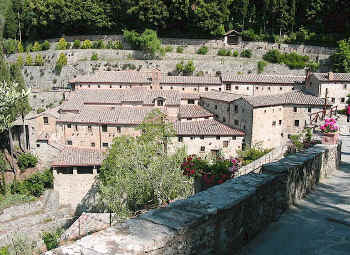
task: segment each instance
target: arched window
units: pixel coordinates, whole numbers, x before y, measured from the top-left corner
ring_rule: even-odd
[[[158,99],[157,102],[157,106],[163,106],[164,105],[164,101],[162,99]]]

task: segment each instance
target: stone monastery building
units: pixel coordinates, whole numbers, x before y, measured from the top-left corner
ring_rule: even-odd
[[[74,78],[70,82],[71,92],[66,93],[63,103],[58,107],[26,118],[27,139],[30,149],[39,156],[43,163],[54,168],[54,174],[62,178],[55,178],[55,187],[60,187],[60,199],[63,204],[69,199],[65,193],[70,194],[76,183],[81,181],[79,173],[85,173],[85,187],[76,191],[76,201],[72,202],[76,206],[90,188],[108,149],[112,144],[115,137],[123,135],[137,136],[141,133],[136,128],[153,109],[157,108],[167,115],[167,121],[172,122],[176,133],[171,147],[186,147],[189,154],[217,154],[220,150],[225,157],[236,156],[237,151],[259,143],[266,148],[275,148],[286,143],[290,135],[300,133],[310,121],[310,115],[321,111],[326,107],[330,107],[330,103],[325,104],[324,93],[324,86],[329,87],[328,95],[333,95],[340,104],[345,94],[333,92],[332,84],[343,90],[349,91],[350,85],[346,85],[348,77],[343,74],[308,74],[305,87],[305,77],[299,76],[267,75],[233,75],[225,74],[219,77],[166,76],[157,71],[150,72],[125,71],[117,72],[98,72],[94,74]],[[21,130],[21,120],[14,128]],[[22,136],[18,140],[26,139]],[[331,84],[328,76],[331,75]],[[73,184],[67,187],[67,183]]]

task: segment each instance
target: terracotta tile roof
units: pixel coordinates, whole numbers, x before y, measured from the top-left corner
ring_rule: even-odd
[[[108,89],[80,90],[73,92],[71,92],[75,95],[71,95],[69,100],[63,103],[61,107],[62,110],[79,110],[85,104],[107,104],[116,105],[121,104],[124,102],[131,102],[146,106],[155,105],[154,100],[158,98],[165,98],[165,105],[181,105],[181,100],[184,96],[184,94],[177,91],[171,90],[151,90],[144,88],[130,88],[128,89],[112,90]],[[195,96],[190,96],[190,95],[186,97],[195,98]]]
[[[57,157],[56,161],[52,163],[52,167],[61,167],[82,166],[100,166],[102,163],[105,157],[105,152],[98,149],[81,148],[65,146],[63,150],[57,155]]]
[[[160,84],[189,84],[194,85],[192,84],[209,85],[221,85],[221,81],[219,77],[209,76],[161,76],[160,80]]]
[[[181,100],[182,99],[198,99],[199,101],[200,97],[199,93],[180,93]]]
[[[274,95],[254,96],[244,97],[243,99],[245,100],[254,107],[272,106],[277,105],[286,105],[290,104],[297,105],[318,105],[316,106],[324,105],[324,99],[298,91],[292,91],[294,92],[283,93],[285,94]]]
[[[98,123],[105,124],[136,125],[141,123],[144,119],[155,107],[128,107],[114,106],[116,107],[104,108],[97,108],[87,107],[83,108],[77,113],[65,113],[60,115],[60,119],[56,122],[81,123]]]
[[[209,136],[243,136],[246,134],[242,131],[237,129],[234,129],[219,122],[215,120],[201,120],[197,121],[190,121],[182,122],[178,121],[174,123],[174,127],[178,136],[204,135]]]
[[[278,84],[300,84],[305,82],[305,76],[300,76],[278,75],[266,75],[256,74],[242,75],[222,74],[222,82],[227,83],[227,82],[236,83],[254,83],[271,84],[269,85]]]
[[[210,117],[214,116],[214,115],[202,107],[198,105],[181,105],[179,109],[179,113],[178,115],[179,119],[186,118],[197,118]]]
[[[223,92],[215,91],[209,91],[207,92],[202,92],[200,95],[201,98],[203,98],[215,100],[221,101],[230,102],[242,97],[242,95],[235,94]]]
[[[107,84],[114,83],[118,83],[146,84],[150,84],[151,82],[151,77],[150,73],[146,72],[130,71],[99,71],[95,73],[90,75],[85,75],[79,76],[69,81],[71,83],[109,83]]]
[[[331,80],[328,79],[328,73],[315,73],[311,74],[314,75],[319,81],[324,82],[330,82],[334,81],[345,82],[350,82],[350,73],[333,73],[333,79]]]

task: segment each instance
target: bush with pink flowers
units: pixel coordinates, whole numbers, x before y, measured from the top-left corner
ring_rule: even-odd
[[[187,176],[192,177],[199,179],[203,182],[206,187],[210,187],[224,182],[235,177],[235,173],[238,171],[240,164],[239,160],[235,159],[227,159],[217,158],[210,161],[194,155],[186,157],[180,168],[183,170],[183,174]]]
[[[325,121],[324,125],[321,126],[320,129],[322,133],[335,133],[337,132],[339,128],[337,124],[336,125],[336,120],[333,118],[328,118],[330,119],[325,119]]]

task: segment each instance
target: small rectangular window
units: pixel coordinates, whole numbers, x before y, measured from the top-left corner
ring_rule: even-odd
[[[226,148],[228,147],[229,142],[227,141],[223,141],[223,147]]]
[[[239,86],[235,86],[235,90],[239,90]]]
[[[344,103],[345,102],[345,98],[341,98],[341,102]]]
[[[188,121],[192,120],[192,118],[187,118]]]
[[[332,102],[334,103],[335,102],[335,98],[332,98],[331,101]]]
[[[297,127],[299,127],[299,120],[295,120],[294,126]]]
[[[200,136],[200,139],[203,140],[204,140],[204,136]]]
[[[178,137],[178,142],[183,142],[183,137]]]
[[[217,105],[214,106],[215,110],[217,110]]]
[[[72,145],[72,141],[70,140],[68,140],[67,143],[67,145]]]
[[[347,84],[344,84],[344,89],[347,89]]]
[[[271,87],[268,87],[268,90],[271,90]]]
[[[117,133],[121,133],[121,127],[118,126],[117,129]]]
[[[220,136],[216,136],[216,140],[220,140]]]
[[[282,120],[279,120],[279,125],[282,125]]]
[[[92,132],[92,126],[90,125],[88,125],[88,131],[91,132]]]
[[[67,124],[67,128],[71,128],[71,124]]]
[[[104,147],[108,147],[108,143],[103,143],[102,146]]]
[[[99,88],[102,86],[98,85],[98,89]]]
[[[260,88],[256,87],[256,91],[257,90]]]
[[[91,143],[91,147],[95,147],[95,143]]]
[[[236,136],[234,136],[233,135],[232,140],[236,140]]]
[[[297,107],[294,107],[294,112],[297,112]]]
[[[102,132],[107,132],[107,125],[102,125]]]
[[[235,113],[238,113],[238,106],[236,105],[235,104],[234,109]]]
[[[205,91],[208,91],[208,87],[205,87]]]
[[[195,104],[195,100],[193,99],[189,99],[188,102],[188,104]]]
[[[39,148],[40,146],[40,144],[36,144],[36,147]]]
[[[230,112],[230,106],[227,107],[227,112]]]
[[[310,113],[311,113],[312,110],[310,106],[308,109],[309,114]]]
[[[205,146],[201,146],[200,150],[201,152],[205,152]]]
[[[190,139],[193,140],[196,138],[193,136],[191,136]]]
[[[234,125],[239,125],[239,120],[234,120]]]
[[[226,118],[224,116],[223,118],[223,122],[226,122]]]
[[[231,84],[226,84],[226,90],[230,91],[231,89]]]
[[[280,91],[284,90],[282,89],[284,88],[280,87]]]
[[[75,131],[78,131],[78,125],[75,125]]]
[[[49,122],[48,121],[48,117],[43,117],[44,123],[44,124],[48,124]]]
[[[273,121],[272,124],[272,126],[276,126],[276,121]]]

